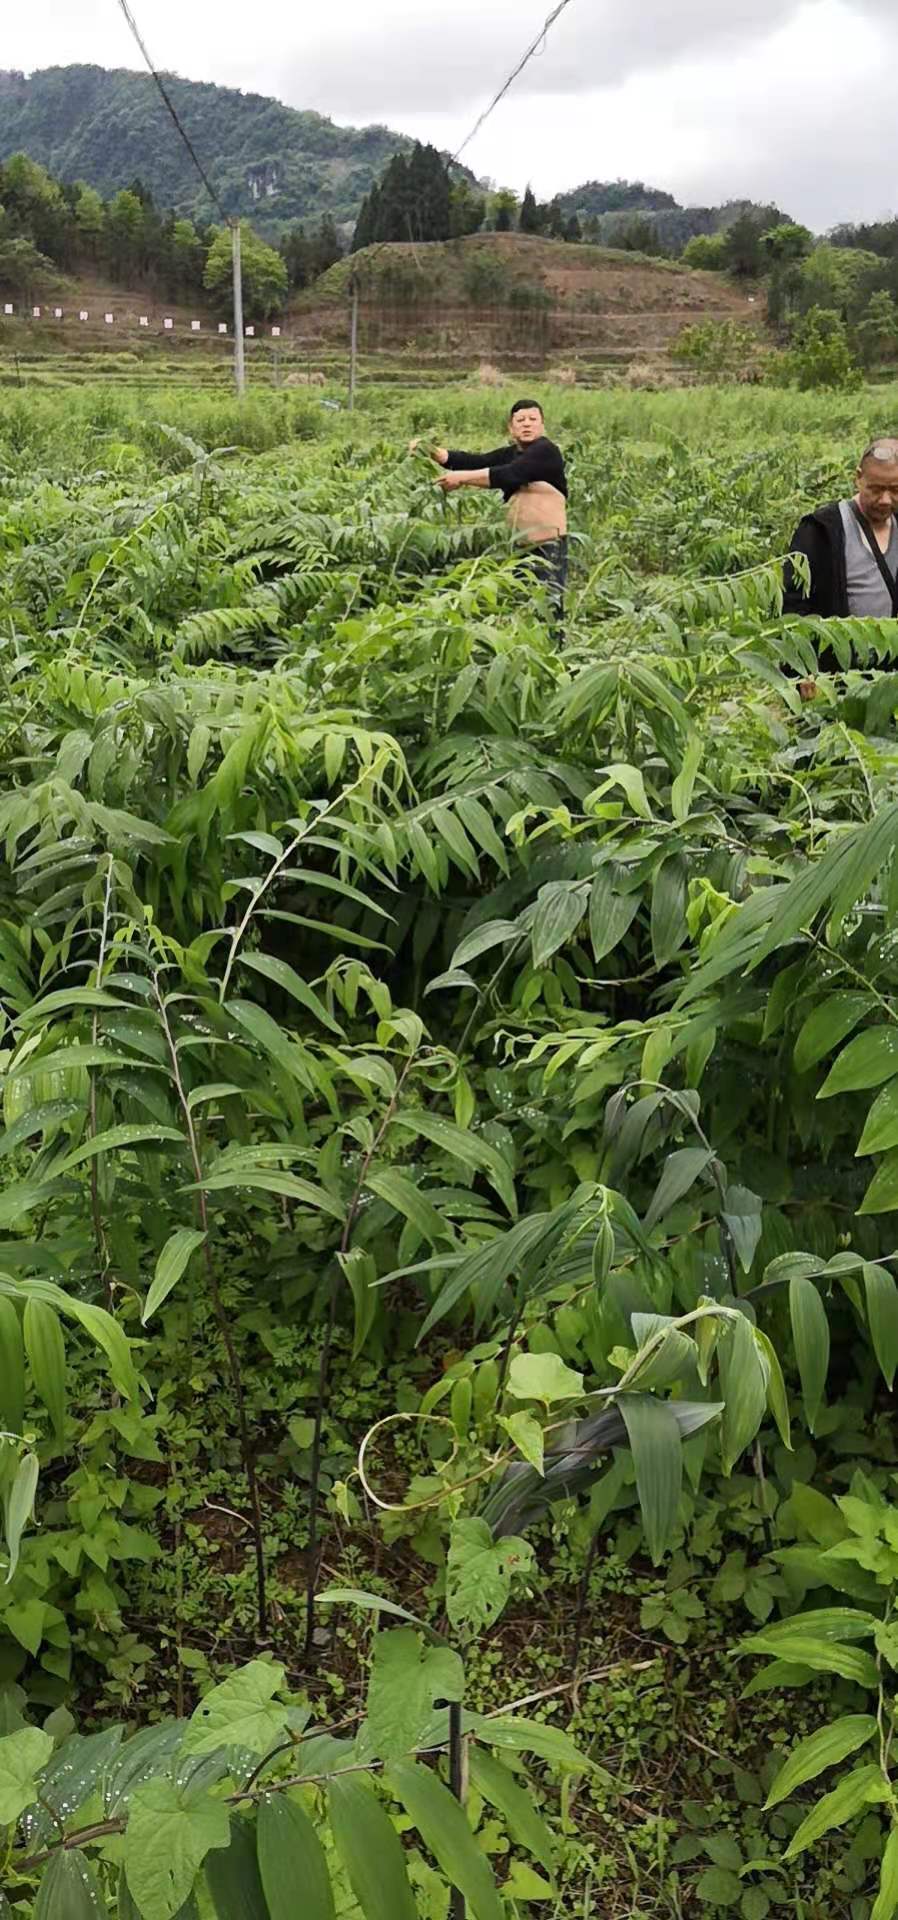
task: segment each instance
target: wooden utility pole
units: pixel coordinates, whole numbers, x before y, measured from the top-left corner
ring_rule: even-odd
[[[234,336],[234,368],[237,397],[243,397],[245,390],[245,360],[240,223],[236,216],[231,222],[232,238]]]
[[[359,295],[357,279],[353,276],[350,283],[351,296],[350,361],[349,376],[348,409],[353,411],[355,398],[357,367],[358,322]]]

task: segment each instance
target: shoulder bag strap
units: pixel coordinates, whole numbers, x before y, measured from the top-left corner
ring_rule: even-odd
[[[888,589],[891,599],[893,616],[898,618],[898,583],[889,568],[867,516],[863,513],[853,498],[849,503],[854,516],[864,534],[877,566]]]

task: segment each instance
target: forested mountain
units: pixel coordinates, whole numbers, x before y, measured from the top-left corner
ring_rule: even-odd
[[[679,255],[690,239],[698,235],[711,235],[724,231],[746,213],[763,226],[772,227],[791,218],[775,206],[739,199],[712,206],[681,206],[670,193],[637,182],[618,181],[610,182],[590,181],[559,195],[558,204],[564,216],[576,219],[589,238],[609,247],[624,244],[635,238],[641,248]]]
[[[338,224],[355,222],[362,201],[395,152],[412,149],[413,141],[384,127],[344,128],[315,112],[297,110],[257,94],[166,76],[170,93],[227,212],[251,215],[255,226],[272,233],[299,220],[312,222],[329,213]],[[107,199],[137,177],[147,186],[157,206],[206,221],[215,216],[148,73],[73,64],[25,74],[0,71],[0,162],[22,150],[61,180],[83,180]]]

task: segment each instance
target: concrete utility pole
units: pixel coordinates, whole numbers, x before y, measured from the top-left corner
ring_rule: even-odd
[[[243,397],[245,390],[245,358],[240,221],[236,216],[231,222],[232,240],[234,330],[234,366],[236,390],[239,397]]]
[[[350,283],[352,296],[351,315],[349,386],[348,399],[348,410],[354,409],[357,367],[358,319],[359,298],[358,283],[354,275]]]

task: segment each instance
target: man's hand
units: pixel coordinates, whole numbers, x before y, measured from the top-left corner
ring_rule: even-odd
[[[449,455],[448,449],[419,438],[415,438],[410,441],[408,450],[410,454],[414,454],[422,450],[439,465],[445,466],[448,461]]]
[[[457,489],[466,483],[464,473],[446,472],[438,476],[437,485],[446,493]]]

